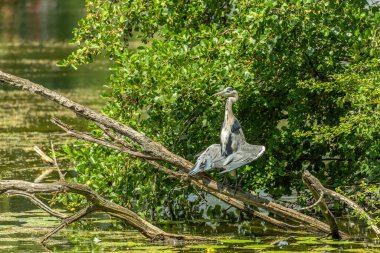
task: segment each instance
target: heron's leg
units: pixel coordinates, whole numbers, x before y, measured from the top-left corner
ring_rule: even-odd
[[[236,176],[235,179],[236,179],[235,184],[235,190],[234,194],[236,194],[236,193],[239,187],[240,189],[241,187],[241,183],[243,179],[245,176],[245,174],[241,175],[240,177]]]
[[[228,181],[229,176],[227,172],[226,174],[224,174],[223,178],[220,184],[220,188],[218,189],[223,189],[224,187],[230,185],[228,184],[229,180]]]
[[[221,189],[223,189],[226,184],[227,181],[228,183],[228,178],[227,180],[228,175],[224,175],[223,178],[222,182],[221,183]]]

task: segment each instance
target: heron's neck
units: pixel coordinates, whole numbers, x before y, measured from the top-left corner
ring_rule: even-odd
[[[225,123],[229,122],[227,121],[234,117],[232,107],[233,103],[237,100],[236,99],[232,97],[228,97],[226,101],[225,110]]]

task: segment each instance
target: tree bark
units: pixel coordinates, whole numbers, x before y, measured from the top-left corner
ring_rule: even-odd
[[[229,186],[223,185],[212,179],[205,173],[200,173],[193,177],[186,175],[194,165],[182,157],[172,153],[159,143],[152,140],[146,136],[127,126],[113,119],[85,107],[59,94],[31,81],[8,74],[0,71],[0,83],[9,85],[27,90],[32,93],[38,94],[71,110],[78,115],[112,130],[133,142],[141,147],[143,151],[140,153],[146,156],[142,159],[151,160],[158,160],[163,161],[177,167],[180,171],[174,172],[182,179],[184,179],[191,184],[233,206],[245,212],[250,212],[246,205],[250,205],[262,208],[272,213],[304,225],[308,229],[329,233],[330,229],[329,225],[314,218],[260,197],[250,192],[245,192],[240,189],[237,190]],[[341,232],[342,237],[346,238],[349,236]],[[165,173],[170,174],[168,168]]]

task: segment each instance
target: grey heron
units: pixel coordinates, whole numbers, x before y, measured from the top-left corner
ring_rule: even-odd
[[[194,175],[200,172],[204,172],[216,168],[222,168],[221,174],[234,170],[259,158],[265,152],[265,147],[260,145],[253,145],[246,142],[241,126],[239,122],[234,115],[232,107],[234,103],[238,100],[238,94],[236,90],[228,86],[227,88],[213,95],[218,96],[227,97],[225,108],[224,121],[222,127],[220,137],[220,144],[214,144],[210,146],[204,151],[200,155],[197,160],[196,163],[189,173],[189,175]]]

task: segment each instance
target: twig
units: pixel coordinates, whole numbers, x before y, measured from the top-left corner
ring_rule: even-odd
[[[52,159],[41,150],[38,146],[34,146],[33,148],[38,155],[39,155],[42,160],[50,165],[54,166],[55,164],[54,160]],[[52,172],[53,172],[53,169],[47,169],[38,176],[34,181],[35,183],[39,183],[40,182],[45,178]]]
[[[42,181],[44,179],[55,170],[52,169],[47,169],[41,173],[34,181],[34,183],[38,183]]]
[[[50,141],[52,153],[53,157],[54,165],[57,170],[59,174],[60,180],[64,180],[64,176],[61,171],[59,167],[57,162],[55,153],[54,146],[52,141]]]
[[[106,127],[99,123],[96,123],[97,126],[102,129],[105,134],[115,142],[123,146],[124,147],[129,149],[133,151],[138,151],[132,145],[128,143],[120,137],[117,133],[113,133],[111,129]]]

